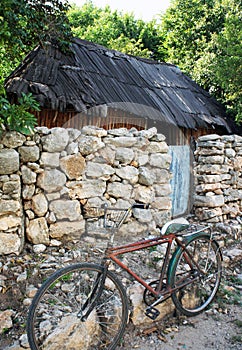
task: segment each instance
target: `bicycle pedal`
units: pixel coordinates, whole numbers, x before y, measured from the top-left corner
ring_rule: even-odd
[[[153,320],[155,320],[160,314],[159,310],[153,307],[148,307],[145,312],[145,315],[152,319]]]

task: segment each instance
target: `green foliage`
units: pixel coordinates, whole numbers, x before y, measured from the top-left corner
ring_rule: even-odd
[[[238,122],[242,120],[242,93],[241,88],[242,58],[242,49],[241,45],[242,37],[242,23],[241,19],[242,9],[241,0],[173,0],[172,5],[165,14],[162,20],[161,32],[165,39],[164,43],[166,59],[177,65],[203,87],[212,94],[226,106],[227,110]]]
[[[32,133],[33,129],[37,123],[36,118],[29,110],[35,111],[39,111],[39,104],[35,100],[31,94],[22,94],[22,98],[19,98],[18,104],[11,104],[5,97],[0,97],[0,121],[2,129],[5,129],[9,131],[13,131],[14,130],[26,134]]]
[[[75,6],[70,9],[68,13],[69,20],[74,36],[76,36],[102,45],[111,49],[114,49],[125,53],[148,58],[153,57],[157,59],[158,50],[160,39],[158,36],[158,32],[156,22],[152,21],[147,23],[141,20],[136,20],[133,14],[121,13],[117,11],[111,11],[111,7],[107,6],[103,9],[96,7],[91,1],[87,1],[81,8]]]
[[[71,33],[66,15],[69,5],[68,1],[58,0],[45,1],[41,0],[37,0],[33,1],[29,0],[1,0],[0,5],[0,42],[1,44],[5,43],[13,55],[14,56],[18,55],[19,50],[26,52],[38,44],[48,41],[56,42],[64,47],[70,42]]]
[[[0,122],[3,128],[10,130],[15,130],[27,134],[31,132],[36,124],[36,119],[30,110],[39,110],[39,106],[32,96],[23,94],[17,104],[10,104],[5,97],[4,80],[22,60],[25,54],[38,44],[44,46],[46,42],[51,42],[58,45],[63,50],[68,50],[71,37],[71,32],[66,14],[69,7],[68,1],[58,0],[45,1],[41,0],[1,0],[0,5]]]

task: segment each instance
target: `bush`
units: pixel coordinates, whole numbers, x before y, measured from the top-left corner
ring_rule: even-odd
[[[40,110],[38,102],[34,99],[31,93],[27,94],[22,93],[22,97],[18,99],[18,104],[12,104],[4,97],[0,97],[0,123],[2,130],[17,131],[27,135],[32,133],[34,128],[37,124],[36,117],[30,111],[38,111]]]

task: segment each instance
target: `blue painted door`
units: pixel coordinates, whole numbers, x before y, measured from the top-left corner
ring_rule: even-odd
[[[186,145],[181,146],[169,146],[169,152],[172,156],[172,161],[171,165],[170,170],[172,174],[171,184],[172,192],[172,216],[176,217],[184,215],[190,212],[191,208],[192,197],[193,175],[191,164],[191,151],[190,146]]]

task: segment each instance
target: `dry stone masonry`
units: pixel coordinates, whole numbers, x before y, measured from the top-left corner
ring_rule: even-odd
[[[0,154],[0,254],[20,253],[26,239],[34,245],[58,245],[64,241],[86,239],[87,227],[83,213],[94,207],[100,207],[103,203],[120,208],[125,208],[134,202],[151,203],[150,210],[136,209],[133,217],[123,227],[120,233],[134,237],[142,233],[155,231],[157,225],[161,225],[170,218],[171,213],[170,182],[171,175],[169,170],[172,157],[168,153],[168,147],[162,134],[158,134],[155,128],[142,131],[122,129],[106,130],[93,127],[85,127],[81,130],[57,128],[49,129],[42,127],[36,129],[35,134],[27,137],[12,131],[2,136]]]
[[[201,136],[198,140],[196,154],[197,162],[195,167],[196,191],[194,206],[195,206],[195,213],[200,220],[214,223],[226,221],[228,219],[241,217],[242,213],[242,137],[236,135],[222,136],[214,135]]]

